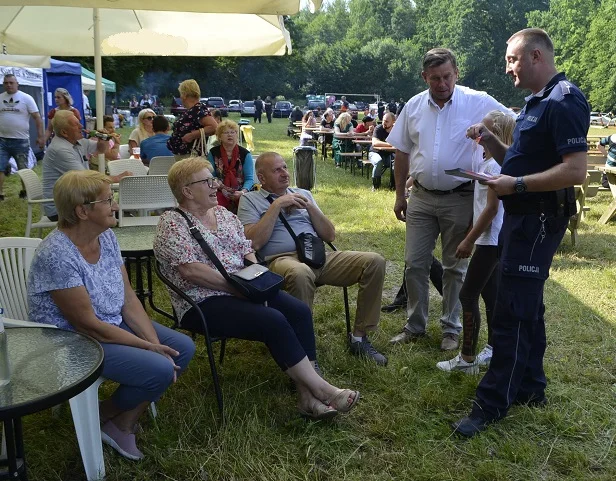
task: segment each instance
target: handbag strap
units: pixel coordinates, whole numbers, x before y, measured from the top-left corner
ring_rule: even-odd
[[[210,247],[204,239],[198,229],[189,218],[184,211],[178,208],[173,209],[184,217],[188,225],[190,233],[195,239],[201,247],[204,252],[209,258],[226,280],[230,282],[230,277],[226,270],[218,258]]]
[[[293,239],[296,245],[296,247],[299,251],[300,242],[297,236],[292,229],[290,225],[282,213],[283,212],[279,212],[279,217],[281,221]],[[271,194],[266,198],[271,205],[274,201],[274,200]]]

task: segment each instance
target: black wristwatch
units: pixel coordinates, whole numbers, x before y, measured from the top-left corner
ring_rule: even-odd
[[[522,177],[517,177],[515,181],[514,188],[515,193],[520,194],[525,193],[527,190],[527,186],[524,181]]]

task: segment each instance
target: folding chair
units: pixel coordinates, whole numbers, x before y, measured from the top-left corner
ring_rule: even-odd
[[[193,337],[197,334],[203,334],[205,341],[207,350],[208,360],[211,372],[221,421],[223,420],[223,398],[218,375],[212,349],[212,343],[220,340],[221,344],[219,362],[222,365],[224,358],[226,343],[226,338],[211,337],[209,332],[204,314],[195,301],[187,295],[162,273],[159,261],[155,259],[155,271],[160,280],[165,284],[168,289],[190,304],[199,315],[203,328],[202,332],[192,331]],[[175,317],[173,329],[179,329],[189,330],[181,326],[174,309],[173,308],[174,319]]]

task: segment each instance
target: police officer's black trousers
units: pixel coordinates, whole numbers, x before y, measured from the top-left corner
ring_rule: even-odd
[[[543,291],[553,256],[565,233],[569,217],[548,217],[542,224],[539,215],[511,215],[506,212],[499,238],[500,253],[498,291],[492,326],[493,356],[488,370],[478,386],[472,415],[481,415],[494,420],[504,417],[512,403],[528,401],[532,399],[543,399],[546,383],[543,367],[543,358],[546,346],[544,315]]]

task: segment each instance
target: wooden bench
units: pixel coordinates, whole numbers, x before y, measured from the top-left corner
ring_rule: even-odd
[[[346,171],[347,165],[348,164],[350,163],[351,171],[351,173],[354,173],[354,167],[355,161],[354,163],[353,159],[361,159],[362,155],[360,152],[340,152],[339,155],[342,159],[344,163],[344,167]]]
[[[362,159],[361,162],[362,162],[361,169],[362,177],[364,172],[364,168],[366,168],[366,175],[368,179],[370,178],[373,165],[370,161],[366,159]]]
[[[571,241],[573,246],[576,245],[578,238],[578,229],[584,217],[585,212],[589,211],[590,207],[586,206],[585,203],[586,199],[596,196],[599,189],[599,185],[589,185],[592,183],[599,183],[601,179],[601,172],[593,169],[587,171],[587,175],[584,182],[580,185],[575,185],[575,190],[577,213],[571,217],[568,227],[571,233]]]

